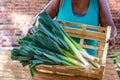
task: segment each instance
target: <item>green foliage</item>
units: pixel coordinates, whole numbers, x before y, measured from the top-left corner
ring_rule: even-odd
[[[120,53],[113,52],[113,54],[110,54],[106,57],[109,59],[113,61],[114,61],[115,66],[116,70],[116,71],[120,71]]]

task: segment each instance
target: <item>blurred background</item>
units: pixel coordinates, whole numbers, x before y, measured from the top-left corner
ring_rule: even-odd
[[[34,17],[40,10],[44,8],[44,6],[51,0],[0,0],[0,51],[9,50],[10,50],[14,47],[17,47],[18,45],[17,40],[23,37],[26,33]],[[110,5],[110,8],[112,13],[112,17],[115,24],[118,30],[118,35],[116,39],[116,45],[115,49],[111,50],[108,54],[108,58],[113,60],[115,64],[116,68],[119,74],[120,68],[120,0],[108,0]],[[0,54],[0,58],[2,59],[3,58],[3,54]],[[2,65],[1,63],[0,65]]]

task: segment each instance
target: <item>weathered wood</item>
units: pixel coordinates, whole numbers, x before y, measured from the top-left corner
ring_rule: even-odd
[[[42,73],[36,71],[36,75],[35,76],[32,80],[35,80],[33,79],[38,80],[95,80],[97,79],[82,77],[84,76],[68,76],[56,74]],[[105,74],[102,80],[120,80],[116,71],[115,72],[115,68],[113,62],[109,60],[107,60],[105,70]],[[80,74],[81,74],[81,73],[80,72]]]

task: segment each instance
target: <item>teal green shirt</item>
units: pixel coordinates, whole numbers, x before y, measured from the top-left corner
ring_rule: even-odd
[[[91,25],[98,26],[99,24],[99,13],[98,0],[90,0],[89,6],[87,11],[86,14],[82,15],[74,14],[72,7],[72,0],[62,0],[62,3],[57,16],[56,19],[57,20],[68,21],[78,23]],[[90,45],[97,46],[97,41],[89,40],[85,40],[85,44]],[[96,55],[97,53],[97,51],[95,50],[90,49],[86,49],[88,53],[92,55]],[[75,41],[79,43],[79,40],[77,38],[73,38]],[[77,28],[79,27],[73,26],[69,26],[67,27]]]

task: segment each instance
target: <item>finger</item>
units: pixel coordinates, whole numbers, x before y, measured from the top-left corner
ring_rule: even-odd
[[[115,46],[115,44],[113,40],[109,42],[109,49],[113,49]]]
[[[110,50],[112,47],[112,43],[110,39],[106,42],[110,44],[109,45],[108,49]]]
[[[111,39],[109,39],[108,38],[107,43],[110,43]]]
[[[32,35],[33,33],[32,29],[30,28],[28,31],[28,33]]]
[[[109,50],[113,49],[113,46],[109,46]]]

